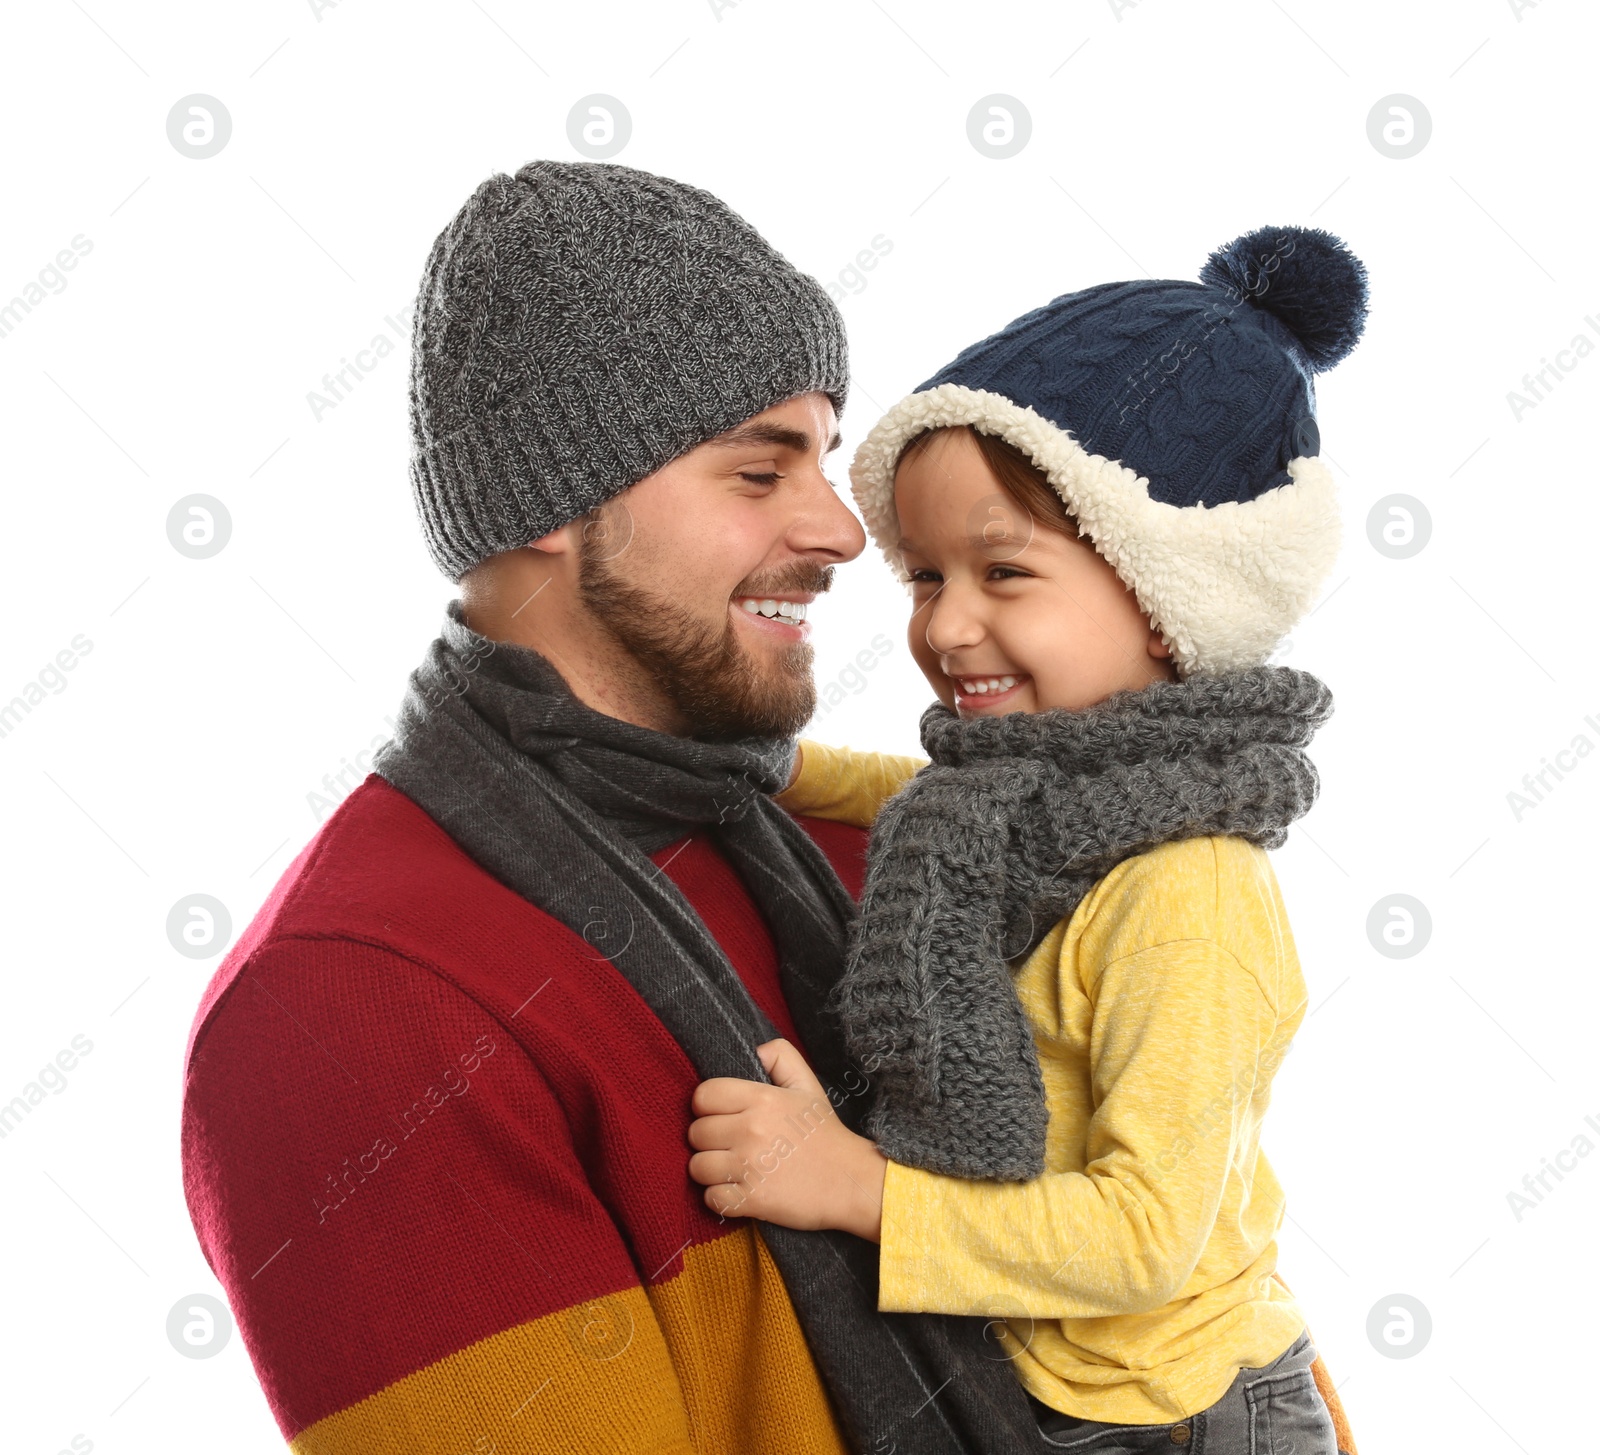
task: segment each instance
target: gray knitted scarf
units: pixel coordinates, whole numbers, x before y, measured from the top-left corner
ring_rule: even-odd
[[[553,665],[531,650],[486,639],[467,627],[458,602],[452,602],[441,634],[410,681],[395,740],[377,755],[376,771],[425,810],[484,869],[575,932],[596,943],[595,924],[608,927],[598,945],[679,1042],[701,1077],[767,1078],[753,1048],[777,1033],[691,905],[647,855],[694,830],[706,830],[736,867],[774,933],[786,1000],[815,1072],[826,1088],[855,1085],[836,1023],[824,1007],[843,965],[852,900],[810,835],[768,796],[786,783],[795,747],[790,739],[708,743],[658,733],[594,712],[573,697]],[[916,1451],[920,1455],[999,1455],[1046,1449],[1015,1378],[985,1336],[984,1319],[877,1312],[877,1249],[846,1233],[799,1231],[759,1224],[854,1449]],[[846,1125],[859,1125],[858,1097],[844,1096],[838,1109]]]
[[[1263,667],[1120,692],[1090,709],[961,719],[937,702],[922,716],[922,740],[932,762],[883,808],[873,828],[867,883],[843,976],[833,995],[851,1053],[876,1081],[876,1096],[864,1130],[896,1161],[959,1177],[1025,1180],[1042,1172],[1048,1111],[1029,1024],[1012,985],[1012,971],[1117,863],[1168,841],[1208,835],[1237,835],[1269,849],[1285,842],[1287,826],[1312,807],[1319,779],[1303,748],[1332,711],[1331,693],[1314,675],[1287,667]]]

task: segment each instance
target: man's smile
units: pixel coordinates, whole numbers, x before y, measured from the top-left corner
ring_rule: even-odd
[[[745,620],[748,626],[767,635],[776,635],[787,641],[806,641],[811,630],[807,617],[808,604],[815,599],[815,592],[789,592],[778,596],[736,596],[730,600],[730,609],[735,616]]]

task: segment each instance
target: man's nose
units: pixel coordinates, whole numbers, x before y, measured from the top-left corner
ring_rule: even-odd
[[[819,467],[807,471],[796,497],[796,515],[788,533],[788,543],[793,550],[824,555],[831,561],[846,562],[856,559],[866,546],[866,536],[863,528]]]

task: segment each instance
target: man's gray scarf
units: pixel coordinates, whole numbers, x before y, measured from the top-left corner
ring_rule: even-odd
[[[932,762],[883,808],[873,828],[867,883],[844,974],[834,995],[849,1049],[877,1084],[865,1130],[892,1160],[959,1177],[1025,1180],[1043,1171],[1047,1112],[1041,1074],[1027,1019],[1013,987],[1012,971],[1116,864],[1165,842],[1205,835],[1236,835],[1273,849],[1315,800],[1319,778],[1303,748],[1332,711],[1331,693],[1310,673],[1286,667],[1264,667],[1123,691],[1089,709],[962,719],[937,702],[922,716],[922,740]]]
[[[707,830],[738,870],[775,935],[786,999],[814,1070],[825,1087],[847,1086],[850,1067],[826,1002],[842,968],[853,902],[810,835],[767,796],[786,784],[795,746],[789,739],[714,744],[657,733],[595,712],[576,700],[552,665],[535,652],[475,634],[453,601],[441,634],[412,676],[395,740],[377,755],[376,771],[425,810],[482,868],[602,950],[677,1039],[700,1075],[767,1079],[753,1048],[778,1034],[687,900],[647,855],[698,828]],[[951,1455],[999,1455],[1045,1448],[1016,1380],[977,1319],[877,1313],[877,1249],[846,1233],[795,1231],[764,1223],[758,1226],[782,1275],[816,1362],[856,1449]],[[858,1126],[854,1098],[842,1097],[840,1116]]]

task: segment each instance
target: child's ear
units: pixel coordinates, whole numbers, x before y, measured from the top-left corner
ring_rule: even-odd
[[[1170,660],[1172,654],[1169,646],[1158,629],[1152,628],[1147,643],[1147,652],[1153,659]]]

